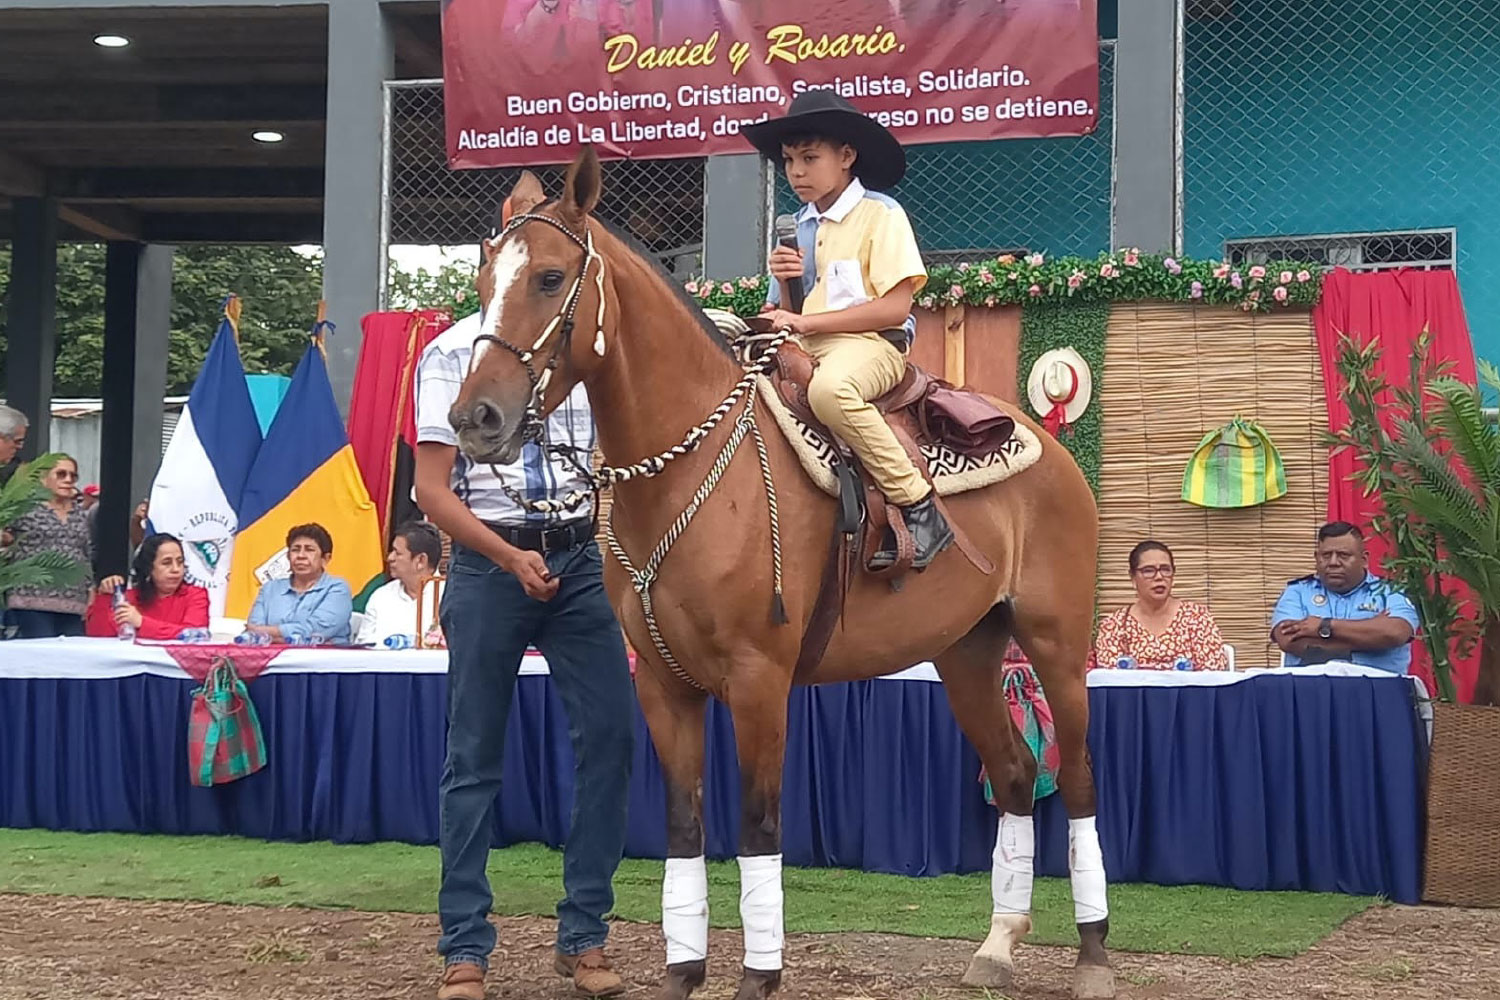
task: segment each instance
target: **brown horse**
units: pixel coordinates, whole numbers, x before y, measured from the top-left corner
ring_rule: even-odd
[[[613,465],[655,455],[614,480],[613,533],[621,552],[637,568],[670,537],[653,584],[607,557],[605,584],[631,643],[639,652],[637,691],[667,782],[668,861],[662,896],[668,967],[662,1000],[684,999],[705,980],[708,919],[701,808],[705,712],[710,693],[728,706],[734,723],[743,791],[739,840],[745,958],[738,1000],[768,997],[780,983],[782,934],[780,798],[789,695],[803,631],[814,605],[834,523],[835,503],[812,484],[753,392],[726,400],[744,373],[707,317],[647,259],[590,217],[602,189],[598,159],[587,149],[571,167],[561,199],[547,203],[537,178],[526,173],[511,194],[512,222],[489,248],[479,287],[488,312],[470,372],[450,416],[465,454],[480,462],[511,463],[538,421],[582,381],[592,404],[603,457]],[[1003,816],[996,845],[991,930],[963,979],[973,986],[1003,987],[1011,981],[1012,948],[1030,929],[1034,760],[1011,723],[1002,687],[1002,656],[1013,635],[1035,665],[1054,713],[1061,759],[1060,788],[1070,819],[1072,881],[1081,942],[1073,989],[1079,997],[1111,997],[1115,988],[1104,945],[1108,927],[1105,878],[1094,825],[1095,795],[1086,741],[1088,708],[1084,674],[1091,633],[1097,527],[1093,497],[1069,453],[1043,432],[1043,453],[1034,466],[1010,481],[948,498],[949,512],[996,568],[986,576],[954,548],[894,593],[890,585],[861,578],[849,593],[845,621],[807,683],[868,679],[926,660],[934,660],[957,720],[991,775]],[[772,519],[766,478],[775,480],[787,625],[773,616]],[[734,436],[747,441],[742,453],[724,452]],[[716,410],[726,418],[694,432]]]

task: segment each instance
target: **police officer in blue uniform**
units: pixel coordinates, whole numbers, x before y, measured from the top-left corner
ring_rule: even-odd
[[[1316,574],[1290,581],[1272,613],[1271,638],[1286,655],[1286,665],[1291,667],[1335,661],[1347,661],[1399,674],[1406,674],[1411,658],[1409,646],[1420,621],[1410,599],[1370,571],[1362,531],[1352,523],[1337,521],[1324,525],[1317,534]]]

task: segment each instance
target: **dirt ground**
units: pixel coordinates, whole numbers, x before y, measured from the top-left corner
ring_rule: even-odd
[[[0,1000],[312,1000],[429,1000],[438,970],[433,917],[419,916],[0,895]],[[1219,959],[1115,953],[1121,1000],[1310,1000],[1400,998],[1407,1000],[1480,1000],[1500,996],[1500,911],[1392,907],[1368,911],[1301,958],[1233,963]],[[792,1000],[977,1000],[985,995],[957,986],[973,944],[869,934],[793,935],[787,941],[787,976],[780,996]],[[498,921],[501,942],[490,979],[491,1000],[560,1000],[572,997],[571,986],[550,973],[551,920],[507,917]],[[627,997],[653,1000],[662,948],[657,927],[619,923],[614,930],[611,949],[632,987]],[[1060,1000],[1068,996],[1070,950],[1024,946],[1011,1000]],[[738,933],[715,931],[711,943],[711,980],[696,996],[709,1000],[731,998],[740,945]]]

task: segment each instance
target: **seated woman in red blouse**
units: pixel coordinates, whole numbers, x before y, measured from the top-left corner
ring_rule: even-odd
[[[125,603],[118,608],[111,607],[114,589],[126,582],[119,576],[104,578],[88,611],[85,624],[85,635],[102,637],[115,636],[120,622],[133,625],[140,639],[175,640],[185,628],[209,628],[209,595],[206,589],[185,582],[185,562],[181,542],[172,534],[158,533],[144,539],[133,561],[131,574],[137,585],[125,592]]]
[[[1209,610],[1203,605],[1173,597],[1172,592],[1176,566],[1168,546],[1150,539],[1137,544],[1129,555],[1129,566],[1137,598],[1135,602],[1111,614],[1100,623],[1095,646],[1096,666],[1103,668],[1176,669],[1185,670],[1226,670],[1228,665],[1223,638]]]

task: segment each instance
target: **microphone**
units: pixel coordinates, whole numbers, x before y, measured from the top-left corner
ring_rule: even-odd
[[[775,219],[774,229],[777,246],[798,249],[797,230],[797,220],[793,214],[782,214]],[[805,292],[802,276],[786,280],[788,301],[782,305],[790,312],[801,313],[805,302]]]

